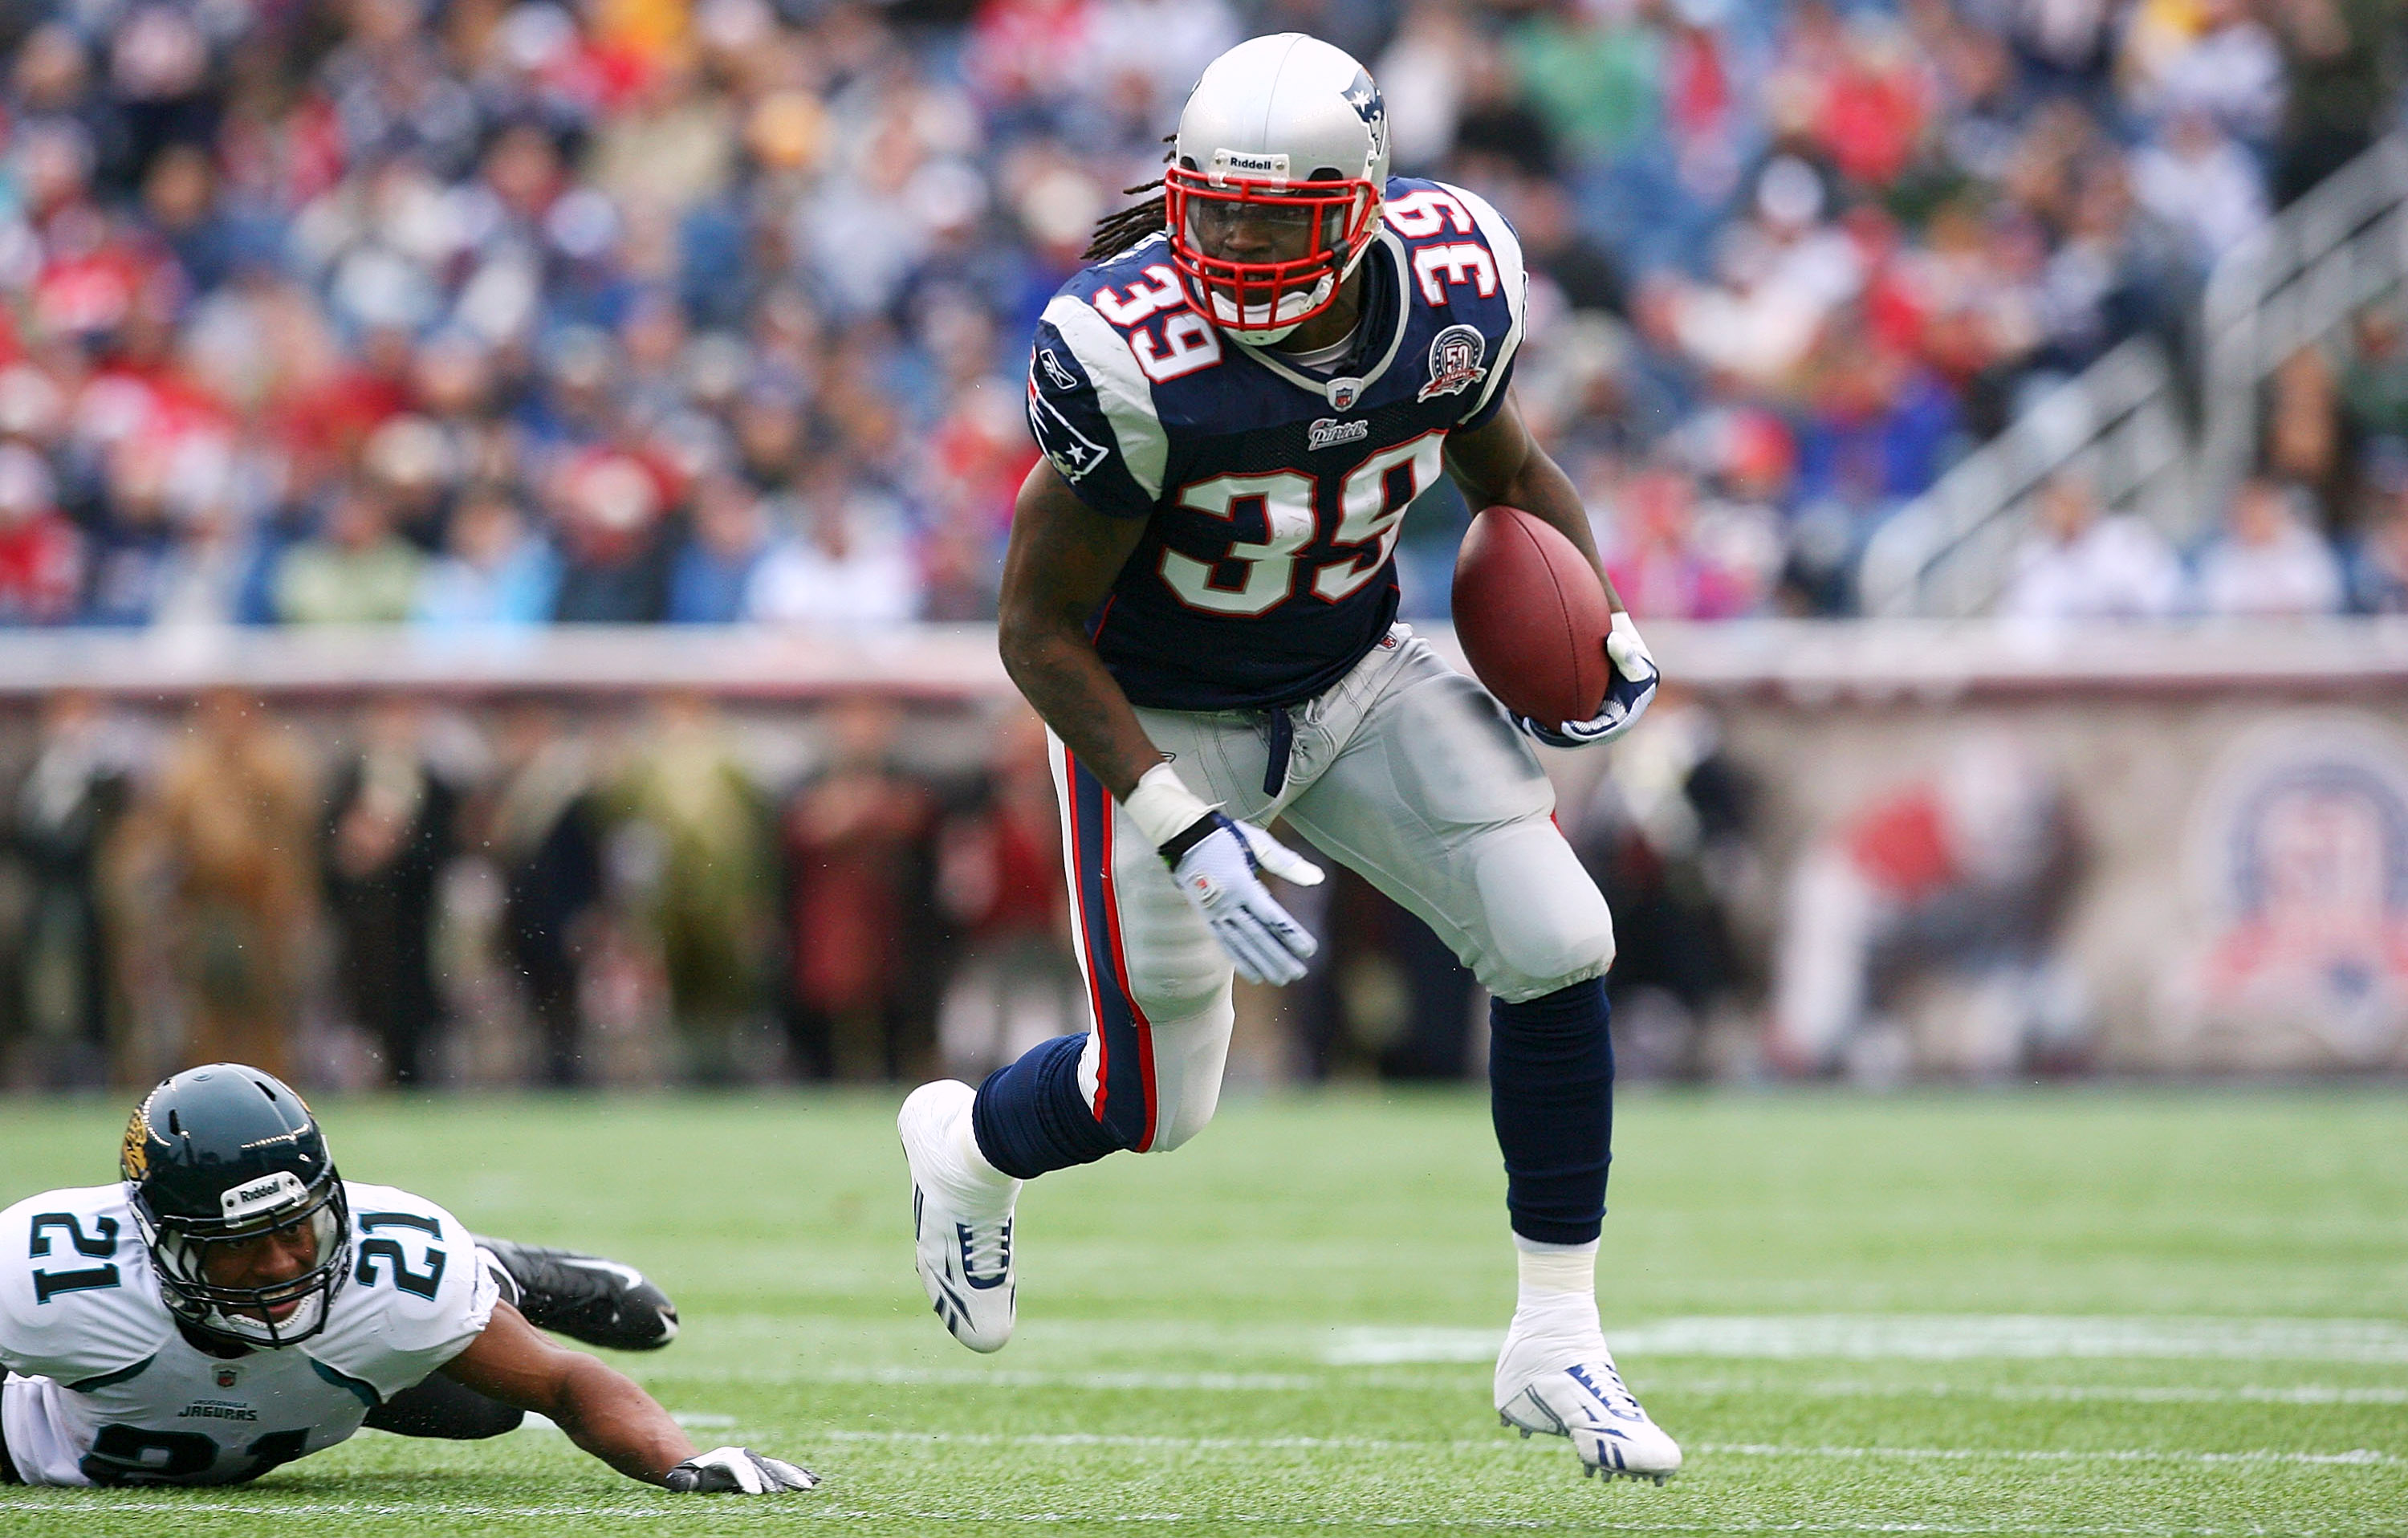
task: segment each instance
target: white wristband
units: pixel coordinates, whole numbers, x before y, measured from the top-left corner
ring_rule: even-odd
[[[1169,763],[1165,762],[1145,772],[1123,803],[1126,815],[1139,826],[1152,847],[1159,848],[1215,810],[1192,793],[1180,780]]]

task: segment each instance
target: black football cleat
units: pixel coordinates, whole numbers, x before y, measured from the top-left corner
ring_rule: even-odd
[[[537,1327],[596,1346],[625,1351],[656,1350],[674,1341],[680,1329],[677,1309],[666,1293],[632,1266],[580,1253],[480,1237],[476,1241],[497,1258],[517,1286],[516,1307]]]

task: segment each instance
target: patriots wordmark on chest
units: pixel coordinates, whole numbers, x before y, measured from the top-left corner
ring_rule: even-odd
[[[1309,449],[1315,452],[1347,444],[1367,441],[1370,426],[1368,421],[1345,421],[1325,418],[1311,423],[1308,431]]]

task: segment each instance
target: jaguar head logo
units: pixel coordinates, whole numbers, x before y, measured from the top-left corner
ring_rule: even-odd
[[[130,1182],[139,1183],[147,1178],[149,1165],[147,1146],[150,1132],[147,1113],[148,1100],[136,1107],[128,1122],[122,1145],[121,1169],[122,1178]]]

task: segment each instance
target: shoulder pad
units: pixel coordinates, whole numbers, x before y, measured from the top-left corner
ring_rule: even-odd
[[[1168,443],[1149,381],[1129,341],[1103,311],[1120,304],[1124,289],[1111,286],[1124,262],[1138,283],[1160,285],[1160,278],[1145,276],[1162,254],[1151,242],[1121,259],[1083,272],[1048,304],[1032,339],[1027,395],[1031,430],[1050,461],[1083,501],[1108,514],[1142,517],[1161,493]]]
[[[1512,370],[1526,327],[1527,274],[1517,235],[1500,213],[1483,197],[1466,188],[1434,180],[1391,179],[1383,218],[1406,244],[1412,301],[1453,312],[1481,332],[1488,351],[1483,385],[1469,402],[1463,422],[1484,421]]]
[[[0,1212],[0,1363],[22,1374],[45,1376],[71,1387],[146,1363],[174,1336],[174,1323],[162,1301],[122,1185],[48,1191]]]
[[[471,1231],[441,1207],[397,1188],[346,1182],[352,1229],[351,1268],[331,1303],[327,1328],[299,1348],[322,1367],[368,1387],[381,1400],[417,1384],[463,1351],[487,1326],[498,1296],[497,1283],[479,1259]]]

